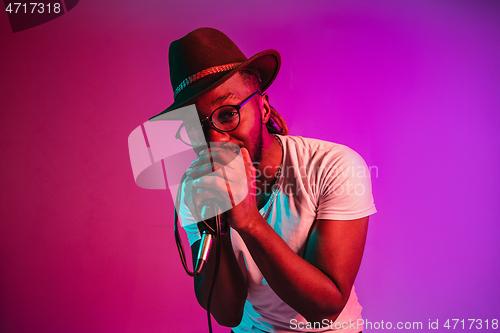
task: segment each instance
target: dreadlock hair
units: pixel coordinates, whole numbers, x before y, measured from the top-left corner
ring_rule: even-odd
[[[289,131],[284,118],[278,113],[274,107],[270,106],[271,111],[271,115],[268,122],[266,123],[266,127],[269,133],[272,134],[288,135]],[[256,70],[247,68],[239,71],[245,83],[250,86],[260,91],[262,83],[259,72]]]

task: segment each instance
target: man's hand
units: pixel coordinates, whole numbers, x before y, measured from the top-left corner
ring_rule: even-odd
[[[221,212],[225,212],[222,216],[230,226],[234,226],[233,221],[242,221],[241,218],[255,200],[255,172],[248,151],[244,148],[229,149],[226,143],[226,147],[213,147],[209,150],[201,152],[199,157],[192,163],[191,168],[186,172],[188,176],[184,185],[186,205],[192,210],[194,216],[198,215],[194,211],[200,212],[202,208],[208,201],[215,200],[218,207],[222,208]],[[234,253],[230,235],[225,235],[213,239],[214,245],[220,241],[221,250],[219,270],[215,282],[210,311],[220,325],[232,327],[238,326],[243,315],[243,310],[247,295],[247,284]],[[208,296],[212,285],[215,267],[215,251],[211,251],[207,263],[199,276],[194,278],[195,291],[199,304],[206,309],[208,305]],[[195,259],[198,252],[200,241],[196,241],[192,246],[192,254]]]
[[[248,227],[247,222],[252,220],[252,216],[259,214],[255,198],[256,194],[256,170],[252,163],[249,153],[246,148],[236,149],[226,144],[220,147],[214,147],[202,152],[198,158],[192,163],[191,167],[187,172],[188,177],[185,184],[185,195],[186,205],[194,210],[193,215],[198,218],[202,208],[210,201],[216,201],[220,213],[226,212],[225,217],[229,225],[237,230]]]

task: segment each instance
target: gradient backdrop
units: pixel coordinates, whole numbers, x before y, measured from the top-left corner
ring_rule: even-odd
[[[0,203],[0,332],[206,332],[206,314],[196,303],[191,279],[184,273],[174,243],[172,222],[173,206],[169,192],[139,189],[133,182],[126,138],[133,129],[172,103],[167,58],[169,43],[196,28],[209,25],[227,33],[248,56],[270,47],[279,50],[283,60],[281,72],[269,92],[272,104],[287,118],[291,133],[343,143],[358,151],[372,168],[373,190],[378,213],[372,216],[364,259],[356,283],[365,318],[373,322],[421,321],[426,332],[429,320],[443,324],[446,319],[477,319],[500,319],[499,216],[500,154],[500,1],[471,0],[293,1],[110,1],[82,0],[71,12],[43,25],[13,34],[5,12],[0,13],[1,198]],[[216,332],[228,332],[227,328],[216,327]]]

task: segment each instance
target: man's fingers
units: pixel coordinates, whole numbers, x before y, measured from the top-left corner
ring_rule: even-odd
[[[208,175],[212,173],[215,173],[223,168],[224,166],[217,162],[216,162],[212,164],[205,164],[195,167],[188,169],[186,173],[190,177],[194,179],[197,179],[204,176]]]
[[[253,163],[251,159],[250,154],[247,148],[243,147],[241,149],[241,154],[245,162],[252,164]]]
[[[229,180],[225,178],[223,174],[219,172],[216,172],[210,175],[201,177],[193,181],[193,188],[196,189],[203,188],[209,190],[219,191],[223,191],[227,192],[226,189],[226,185]]]
[[[213,148],[203,154],[193,162],[191,166],[187,171],[187,175],[193,178],[197,178],[218,170],[223,167],[227,169],[232,169],[238,172],[243,172],[252,163],[247,150],[246,164],[240,154],[241,153],[235,154],[231,149]]]
[[[223,202],[226,200],[225,196],[221,193],[217,191],[211,190],[209,190],[205,188],[197,188],[196,190],[195,201],[197,205],[201,204],[205,201],[214,199],[215,200],[219,202]]]
[[[234,149],[230,149],[219,147],[211,148],[205,151],[192,163],[191,168],[202,165],[207,164],[211,164],[217,162],[223,165],[227,165],[238,156],[239,146],[237,151]]]

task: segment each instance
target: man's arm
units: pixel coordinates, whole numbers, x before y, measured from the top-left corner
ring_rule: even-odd
[[[286,303],[311,322],[320,322],[324,319],[335,320],[346,304],[361,262],[368,226],[368,217],[348,221],[332,220],[317,220],[313,226],[307,245],[304,258],[297,255],[269,225],[265,220],[254,215],[244,229],[238,230],[253,258],[266,280],[275,293]]]
[[[219,238],[214,238],[212,244],[208,259],[200,275],[194,278],[194,284],[196,296],[199,303],[205,310],[207,306],[209,293],[214,274],[216,254],[217,242],[221,241],[221,254],[218,272],[211,300],[210,311],[216,320],[220,325],[232,327],[239,325],[243,314],[243,309],[247,295],[247,288],[245,278],[239,266],[233,250],[229,233]],[[192,246],[193,265],[196,265],[196,259],[201,241],[197,241]]]
[[[335,320],[345,306],[360,265],[367,233],[368,217],[348,221],[332,220],[316,220],[311,230],[304,257],[297,255],[273,229],[259,213],[255,199],[256,195],[255,187],[251,186],[256,178],[256,172],[247,150],[243,147],[241,150],[245,166],[248,190],[248,195],[238,204],[226,213],[228,224],[239,233],[258,267],[269,285],[282,300],[311,322],[318,322],[324,319]],[[197,201],[202,202],[204,193],[212,193],[203,189],[226,189],[226,183],[222,177],[211,177],[203,182],[197,179]],[[204,169],[213,169],[207,162],[207,153],[198,159],[199,167],[189,175],[194,178],[202,176],[206,173]],[[221,165],[228,165],[223,160],[228,153],[222,151],[218,151],[210,155],[216,160],[222,160]],[[234,189],[241,190],[246,188],[242,186]],[[203,290],[208,285],[204,281]]]

